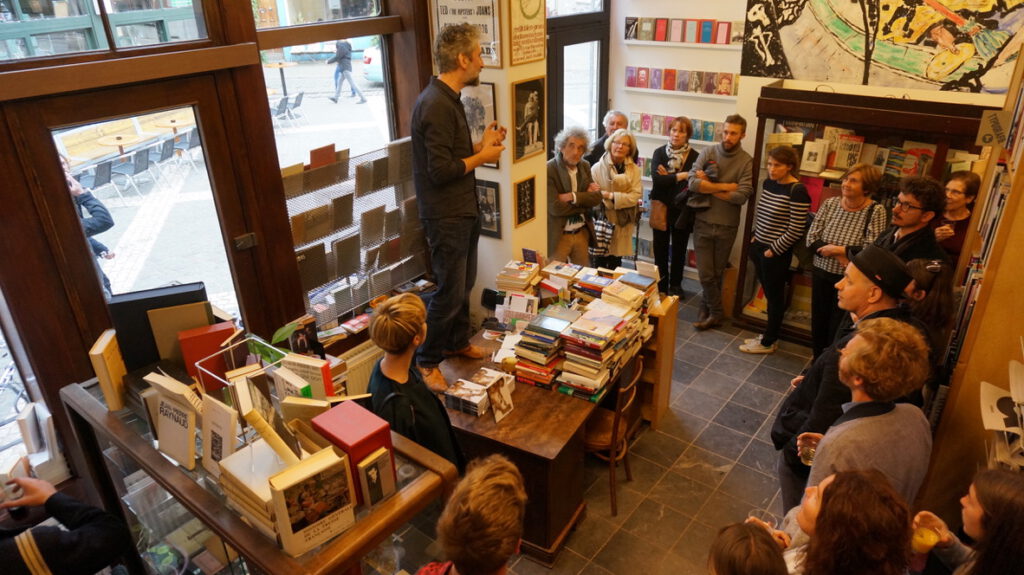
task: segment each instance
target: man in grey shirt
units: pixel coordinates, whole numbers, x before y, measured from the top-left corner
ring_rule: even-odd
[[[688,205],[696,211],[693,235],[699,279],[702,286],[702,299],[698,321],[693,324],[699,331],[719,326],[723,320],[722,285],[723,277],[738,230],[741,208],[752,194],[752,157],[740,146],[745,134],[747,122],[742,116],[735,114],[726,117],[719,144],[706,148],[701,152],[690,171]]]

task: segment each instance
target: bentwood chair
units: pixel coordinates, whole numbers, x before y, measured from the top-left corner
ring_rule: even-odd
[[[623,462],[627,480],[632,481],[632,476],[628,456],[629,415],[638,395],[638,384],[642,371],[642,358],[639,354],[624,367],[616,379],[613,390],[616,394],[614,411],[599,407],[587,421],[584,440],[585,450],[608,462],[609,469],[610,496],[612,516],[617,516],[617,494],[616,471],[619,461]]]

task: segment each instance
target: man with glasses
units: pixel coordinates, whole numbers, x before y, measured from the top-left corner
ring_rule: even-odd
[[[600,160],[606,151],[606,143],[611,134],[620,129],[628,129],[628,118],[623,112],[616,110],[609,110],[605,115],[602,123],[605,129],[605,134],[600,137],[593,145],[589,152],[583,157],[591,166],[595,166]],[[638,163],[638,150],[633,150],[633,157],[634,163]]]
[[[948,256],[936,240],[934,231],[930,225],[933,219],[942,215],[945,209],[946,197],[944,189],[941,183],[929,177],[915,176],[903,178],[900,182],[900,192],[892,210],[891,226],[880,234],[874,244],[896,253],[905,263],[918,258],[940,260],[948,263]]]

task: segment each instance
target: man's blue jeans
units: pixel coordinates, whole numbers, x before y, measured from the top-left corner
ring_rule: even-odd
[[[348,80],[351,90],[351,95],[354,96],[358,95],[361,100],[366,99],[357,85],[351,71],[343,70],[339,67],[336,66],[334,75],[335,87],[335,91],[334,98],[337,99],[339,97],[344,80]]]
[[[459,351],[467,346],[472,334],[469,315],[469,295],[475,282],[477,270],[477,251],[480,232],[480,219],[476,216],[422,220],[431,257],[431,266],[438,288],[429,303],[427,313],[427,338],[418,350],[417,364],[423,367],[435,367],[444,359],[443,351]]]

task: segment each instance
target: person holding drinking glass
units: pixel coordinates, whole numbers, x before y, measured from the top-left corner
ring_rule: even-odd
[[[941,217],[935,219],[935,236],[939,244],[955,264],[961,253],[968,228],[973,206],[978,194],[981,182],[979,176],[975,173],[967,170],[952,172],[945,186],[946,206]]]

